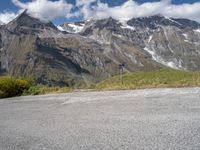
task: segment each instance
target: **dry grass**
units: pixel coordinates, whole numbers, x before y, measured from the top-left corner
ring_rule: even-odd
[[[55,86],[57,87],[42,86],[32,86],[34,87],[30,87],[28,90],[24,91],[23,95],[40,95],[54,93],[63,93],[72,92],[74,89],[70,87],[61,87]]]

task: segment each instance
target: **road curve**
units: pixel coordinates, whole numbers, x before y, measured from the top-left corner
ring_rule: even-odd
[[[30,96],[5,99],[0,99],[0,150],[144,150],[173,150],[177,149],[184,150],[200,150],[200,88],[182,88],[180,89],[155,89],[145,90],[123,91],[93,92],[78,92],[63,94],[54,94],[39,96]]]

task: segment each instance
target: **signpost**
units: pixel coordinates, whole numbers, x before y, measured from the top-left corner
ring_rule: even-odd
[[[123,73],[125,65],[123,64],[119,64],[120,75],[120,79],[122,86],[123,84]]]

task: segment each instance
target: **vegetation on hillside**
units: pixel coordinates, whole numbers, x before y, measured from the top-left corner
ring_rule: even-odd
[[[123,84],[120,78],[120,76],[115,76],[108,79],[97,84],[95,88],[95,89],[104,90],[111,90],[130,89],[135,89],[150,88],[154,88],[173,87],[187,87],[200,86],[200,72],[191,72],[183,71],[168,69],[164,69],[160,70],[144,72],[139,72],[124,74],[123,77]]]
[[[24,97],[26,95],[41,95],[51,93],[59,93],[72,92],[73,90],[73,88],[71,87],[61,87],[55,86],[57,87],[52,86],[54,87],[46,86],[34,86],[30,87],[27,91],[26,89],[23,93]]]
[[[37,85],[37,82],[35,78],[33,77],[19,79],[14,77],[8,76],[0,76],[0,98],[5,98],[17,96],[26,95],[38,95],[50,93],[58,93],[69,92],[73,90],[73,88],[71,87],[52,87],[41,85]]]
[[[29,80],[21,79],[17,79],[13,77],[7,76],[1,76],[0,79],[0,98],[4,98],[9,97],[18,96],[22,94],[25,90],[28,90],[31,85],[31,82]]]
[[[189,87],[200,86],[200,72],[191,72],[175,70],[167,69],[163,69],[161,70],[142,72],[128,73],[123,75],[123,84],[119,75],[110,78],[95,85],[91,85],[88,89],[88,86],[84,86],[62,87],[52,87],[41,85],[37,85],[36,79],[32,78],[28,78],[18,79],[13,77],[7,76],[1,76],[0,79],[0,98],[4,98],[9,97],[25,95],[37,95],[51,93],[57,93],[70,92],[76,89],[80,89],[103,90],[120,90],[133,89],[152,88],[175,87]]]

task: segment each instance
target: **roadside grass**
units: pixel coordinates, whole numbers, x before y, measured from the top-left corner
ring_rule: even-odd
[[[168,69],[161,69],[161,70],[142,72],[128,73],[123,75],[123,85],[120,79],[120,76],[115,76],[108,79],[97,84],[95,87],[96,90],[119,90],[136,89],[155,88],[177,87],[191,87],[200,86],[200,72],[193,72],[183,71]]]
[[[200,72],[195,72],[183,71],[168,69],[161,69],[161,70],[141,72],[128,73],[123,75],[123,85],[119,75],[114,76],[99,83],[90,85],[91,86],[83,85],[75,85],[71,87],[61,87],[57,86],[53,87],[41,85],[38,85],[36,79],[32,77],[19,79],[13,77],[7,76],[0,76],[0,98],[12,97],[16,96],[35,95],[39,95],[53,93],[62,93],[71,92],[77,90],[95,91],[108,90],[120,90],[143,89],[150,88],[183,87],[196,87],[200,86]]]
[[[54,86],[56,87],[42,86],[33,86],[31,87],[27,90],[24,91],[22,95],[24,96],[27,95],[40,95],[54,93],[64,93],[71,92],[75,89],[71,87],[62,87]]]

